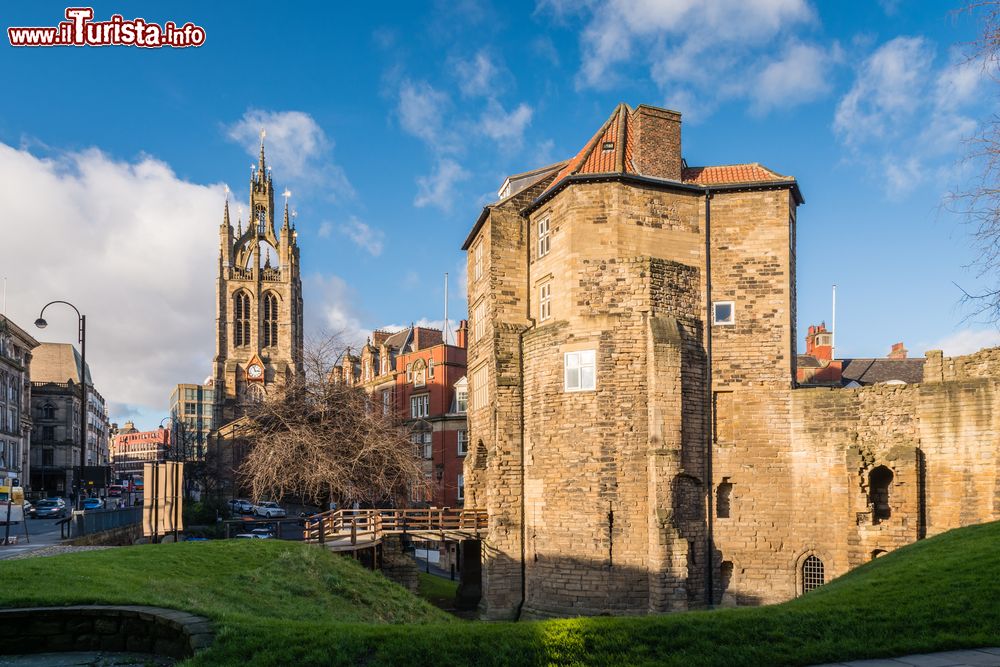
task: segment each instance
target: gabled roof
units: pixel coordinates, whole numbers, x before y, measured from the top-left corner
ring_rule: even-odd
[[[924,358],[901,359],[870,358],[866,359],[843,359],[842,377],[845,384],[851,381],[855,381],[862,385],[867,385],[895,381],[910,384],[923,382]]]

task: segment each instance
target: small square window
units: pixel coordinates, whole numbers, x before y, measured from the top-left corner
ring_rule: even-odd
[[[564,390],[570,392],[577,391],[587,391],[596,389],[596,350],[583,350],[576,352],[568,352],[564,354]]]
[[[734,302],[730,301],[725,301],[721,302],[714,302],[713,307],[713,324],[720,325],[733,325],[735,322],[735,313]]]

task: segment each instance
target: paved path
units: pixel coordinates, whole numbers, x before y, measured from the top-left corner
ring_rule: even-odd
[[[175,664],[176,660],[158,655],[135,653],[95,651],[89,652],[46,653],[27,655],[0,656],[0,666],[5,667],[148,667],[152,666],[163,667]]]
[[[1000,667],[1000,647],[993,647],[970,650],[959,650],[937,653],[913,655],[887,659],[862,660],[836,663],[828,663],[819,667]]]
[[[60,528],[57,524],[58,519],[29,519],[28,524],[29,541],[24,540],[24,527],[18,524],[11,524],[11,535],[18,537],[17,543],[10,545],[0,545],[0,560],[21,556],[37,550],[61,544]],[[2,542],[4,526],[0,526],[0,542]]]

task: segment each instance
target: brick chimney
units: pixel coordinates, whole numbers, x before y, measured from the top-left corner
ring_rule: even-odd
[[[380,330],[376,330],[372,332],[372,344],[376,347],[380,347],[391,334],[390,332]]]
[[[468,321],[464,319],[460,321],[456,335],[456,346],[463,348],[467,348],[468,325]]]
[[[681,113],[642,104],[635,108],[629,120],[633,127],[633,162],[640,175],[680,181],[682,177],[681,140]]]
[[[903,342],[899,342],[892,345],[891,350],[888,356],[889,359],[906,359],[908,352],[904,346]]]
[[[423,327],[413,327],[413,340],[412,345],[414,351],[422,349],[443,343],[443,336],[442,331]]]
[[[812,356],[818,360],[828,362],[832,360],[832,333],[826,329],[825,322],[818,325],[814,325],[809,327],[806,339],[806,354]]]

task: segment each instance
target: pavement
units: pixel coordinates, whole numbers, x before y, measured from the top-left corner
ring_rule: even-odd
[[[17,543],[8,545],[0,544],[0,561],[23,555],[45,548],[56,546],[62,543],[60,536],[60,528],[57,524],[58,519],[28,519],[27,524],[27,539],[25,535],[25,524],[11,524],[10,529],[11,537],[17,536]],[[0,526],[0,543],[2,543],[4,526]]]
[[[828,663],[814,667],[1000,667],[1000,647],[992,647],[969,650],[960,650],[927,654],[912,655],[887,659],[860,660],[846,662]]]
[[[167,666],[176,664],[174,659],[152,654],[102,651],[86,652],[45,653],[26,655],[0,656],[0,667],[132,667]]]

